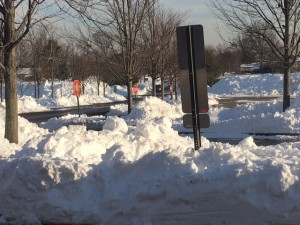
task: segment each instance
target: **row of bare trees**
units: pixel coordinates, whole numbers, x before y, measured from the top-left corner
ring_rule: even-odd
[[[206,67],[208,74],[208,84],[212,85],[220,75],[224,75],[226,73],[240,73],[240,64],[261,63],[261,70],[258,72],[283,72],[283,70],[272,51],[265,41],[258,39],[254,36],[248,36],[240,34],[226,42],[217,46],[206,46],[205,50],[206,56]]]
[[[230,31],[246,36],[251,36],[267,44],[268,48],[273,54],[279,64],[280,63],[284,73],[283,98],[283,110],[285,111],[290,105],[290,72],[292,67],[296,62],[300,55],[300,50],[299,46],[300,42],[300,0],[229,0],[213,0],[211,4],[218,17],[226,24]]]
[[[17,66],[29,65],[33,70],[34,80],[36,84],[36,97],[40,95],[39,87],[43,79],[47,78],[52,81],[59,76],[62,80],[70,77],[81,79],[84,85],[86,77],[97,74],[98,87],[101,80],[108,82],[117,80],[121,83],[127,85],[128,93],[128,113],[132,108],[132,85],[143,75],[150,73],[154,79],[159,78],[172,77],[174,73],[174,61],[176,57],[176,53],[174,36],[175,30],[182,20],[181,15],[167,10],[161,10],[157,4],[157,0],[129,0],[125,1],[113,0],[94,0],[84,1],[70,0],[50,2],[38,0],[8,0],[0,2],[0,48],[3,55],[3,60],[0,64],[1,70],[4,74],[6,110],[5,136],[11,143],[18,143],[18,115],[17,92]],[[85,26],[78,26],[76,34],[71,38],[71,42],[64,40],[62,41],[53,36],[53,31],[49,31],[47,26],[39,32],[32,29],[33,25],[46,21],[51,23],[51,18],[59,18],[63,15],[70,15],[72,11],[83,21]],[[56,6],[59,11],[49,10],[52,6]],[[100,77],[104,73],[110,74],[110,76]],[[23,51],[26,49],[31,51]]]
[[[52,85],[52,99],[54,96],[53,84],[54,80],[74,80],[76,79],[81,80],[83,87],[83,93],[84,91],[85,84],[91,76],[95,77],[98,85],[98,94],[100,94],[99,88],[101,81],[111,84],[115,82],[111,78],[111,74],[105,64],[96,54],[85,47],[70,41],[72,40],[59,36],[61,30],[51,25],[37,26],[21,41],[16,50],[17,54],[16,58],[17,62],[17,68],[22,71],[22,68],[27,68],[31,70],[31,76],[27,77],[26,81],[30,81],[35,83],[35,98],[41,98],[41,85],[45,80],[49,80]]]
[[[74,77],[78,75],[85,77],[92,73],[100,75],[103,64],[111,75],[108,80],[119,80],[119,82],[127,85],[128,93],[128,113],[132,108],[132,96],[131,89],[133,84],[141,75],[148,74],[154,79],[161,77],[162,83],[166,76],[171,80],[177,75],[176,60],[176,52],[174,34],[175,29],[182,21],[182,15],[163,9],[158,4],[157,0],[89,0],[85,1],[77,0],[51,1],[39,0],[6,0],[0,2],[0,47],[3,57],[0,67],[4,75],[6,109],[5,138],[14,143],[18,143],[18,123],[17,80],[16,72],[17,64],[17,55],[16,48],[29,33],[33,25],[46,20],[51,22],[51,18],[60,18],[65,15],[73,14],[83,22],[85,26],[78,26],[77,31],[70,39],[75,45],[63,43],[53,37],[42,38],[42,34],[29,37],[27,45],[31,47],[32,61],[27,63],[32,65],[36,82],[38,87],[42,78],[46,76],[53,81],[57,74]],[[212,5],[217,14],[228,26],[234,32],[240,35],[236,42],[241,52],[240,57],[244,57],[243,50],[249,50],[249,46],[244,46],[240,43],[264,44],[253,48],[251,55],[263,61],[267,57],[264,52],[271,52],[277,62],[282,64],[284,75],[284,98],[283,107],[284,111],[290,104],[290,71],[300,54],[299,16],[300,12],[300,0],[213,0]],[[211,59],[207,60],[210,67],[210,74],[219,74],[214,65],[220,65],[222,62],[221,58],[226,56],[234,57],[231,47],[216,50],[207,48],[207,54],[210,54]],[[83,72],[81,63],[90,65]],[[52,10],[54,5],[59,11]],[[234,65],[227,64],[229,69]],[[155,96],[155,87],[152,92]],[[220,66],[220,72],[224,69]],[[254,50],[258,48],[260,52]],[[267,46],[266,50],[262,49]]]
[[[77,35],[73,37],[79,44],[86,47],[105,63],[116,79],[120,82],[127,85],[128,113],[132,108],[132,85],[143,75],[147,74],[152,77],[153,85],[153,95],[156,95],[155,90],[155,80],[160,77],[163,85],[165,77],[172,78],[176,74],[174,68],[176,59],[175,38],[175,29],[182,21],[182,15],[162,8],[158,5],[157,0],[131,0],[129,1],[107,1],[103,3],[99,3],[101,7],[96,7],[91,11],[86,11],[84,15],[89,20],[85,22],[89,29],[77,28]],[[97,16],[101,15],[101,21]],[[97,14],[94,9],[98,9]]]

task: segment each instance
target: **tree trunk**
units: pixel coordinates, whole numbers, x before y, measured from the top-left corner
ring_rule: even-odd
[[[51,84],[51,97],[53,100],[54,96],[54,80],[53,75],[52,73]]]
[[[16,56],[15,47],[10,45],[13,40],[14,40],[15,36],[15,10],[14,1],[5,1],[6,7],[4,25],[4,34],[3,45],[7,47],[4,48],[4,65],[5,69],[4,73],[5,85],[6,114],[5,125],[5,133],[4,137],[7,138],[10,143],[18,143],[18,108],[17,85],[16,62]]]
[[[153,76],[152,79],[152,96],[156,96],[156,87],[155,80],[156,80]]]
[[[127,89],[128,95],[127,93],[128,98],[127,96],[128,108],[128,114],[130,114],[132,110],[133,105],[132,92],[132,80],[130,77],[128,80]]]
[[[37,94],[39,100],[41,96],[41,84],[43,83],[39,82],[37,84]]]
[[[173,92],[174,94],[173,87],[173,81],[170,81],[170,86],[169,87],[171,98],[172,101],[174,99]],[[172,90],[171,92],[171,88],[172,86]]]
[[[1,102],[3,102],[3,79],[1,74],[1,79],[0,77],[1,81],[0,92],[1,98]]]
[[[283,111],[285,111],[290,105],[290,64],[289,59],[290,59],[289,55],[290,49],[290,40],[289,27],[290,27],[289,23],[290,19],[289,16],[290,16],[289,12],[290,12],[288,8],[289,8],[289,0],[284,0],[284,4],[285,10],[284,8],[285,14],[285,24],[284,29],[285,27],[284,44],[284,63],[283,61],[284,66],[283,93]]]
[[[100,93],[100,81],[97,81],[97,94],[99,97]]]
[[[35,78],[34,83],[34,96],[37,100],[37,82]]]
[[[63,97],[63,81],[62,80],[60,81],[61,83],[60,89],[61,97]]]
[[[23,85],[23,81],[20,80],[19,85],[21,97],[25,96],[24,95],[23,89],[24,91]]]
[[[289,106],[290,108],[290,69],[285,67],[284,70],[283,87],[283,111],[285,111]]]
[[[9,49],[5,49],[4,65],[6,69],[5,74],[5,91],[6,109],[5,132],[5,138],[9,140],[10,143],[18,143],[18,108],[17,85],[16,63],[15,56],[16,58],[15,52],[15,48],[11,48]]]
[[[173,91],[175,91],[175,100],[178,100],[178,91],[177,84],[178,86],[177,78],[175,78],[174,87],[173,86]]]
[[[164,77],[161,77],[161,99],[164,100],[164,92],[165,94],[164,89]]]
[[[105,82],[101,82],[103,83],[103,96],[106,97],[106,86]]]

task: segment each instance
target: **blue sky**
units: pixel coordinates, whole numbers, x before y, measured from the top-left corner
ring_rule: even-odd
[[[203,25],[204,29],[205,43],[207,45],[215,45],[219,44],[223,42],[219,36],[217,30],[217,26],[222,27],[222,23],[213,15],[211,11],[208,7],[209,0],[162,0],[159,2],[165,6],[165,7],[173,9],[175,11],[185,12],[189,12],[187,17],[186,24],[199,24]]]

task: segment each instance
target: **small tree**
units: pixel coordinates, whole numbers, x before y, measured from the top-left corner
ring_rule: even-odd
[[[46,78],[50,79],[51,81],[51,96],[53,99],[54,95],[54,79],[58,77],[59,77],[59,64],[61,63],[62,51],[62,47],[61,47],[56,39],[52,37],[52,38],[47,39],[47,43],[43,46],[41,46],[42,50],[41,54],[46,64],[45,73],[46,71]]]
[[[178,25],[182,22],[182,15],[163,8],[159,5],[153,6],[148,8],[147,20],[144,24],[143,31],[143,48],[147,55],[145,59],[145,64],[146,70],[148,74],[152,79],[152,95],[156,96],[155,82],[157,78],[161,77],[162,95],[162,99],[164,96],[164,80],[167,76],[166,71],[170,69],[166,66],[175,66],[167,63],[168,58],[171,57],[172,50],[172,41],[175,37],[175,30]]]
[[[46,60],[43,56],[42,51],[43,47],[41,46],[45,46],[48,38],[46,29],[43,25],[42,27],[38,27],[37,29],[32,29],[27,38],[27,40],[30,44],[30,46],[32,57],[32,62],[33,74],[35,86],[35,98],[40,98],[41,96],[41,87],[42,83],[46,76],[46,70],[47,64]]]
[[[5,131],[5,136],[10,142],[14,143],[18,143],[18,118],[17,85],[16,60],[16,50],[15,48],[19,42],[23,39],[28,32],[30,28],[32,21],[32,17],[37,7],[42,1],[34,0],[26,2],[22,0],[16,1],[12,0],[0,1],[0,15],[1,27],[3,27],[1,48],[3,49],[4,54],[4,58],[3,63],[0,64],[1,69],[4,71],[5,89],[6,110]],[[16,18],[16,12],[17,8],[27,9],[22,19]]]
[[[206,46],[205,49],[206,63],[207,75],[208,77],[207,82],[209,86],[211,86],[217,81],[218,77],[222,74],[220,65],[218,63],[218,52],[216,48],[212,46]]]
[[[81,81],[82,87],[82,91],[84,95],[85,92],[85,88],[87,79],[93,74],[93,60],[91,56],[93,54],[86,53],[88,52],[84,52],[77,55],[74,60],[74,74],[73,79],[77,79]]]
[[[295,63],[300,54],[300,50],[299,46],[300,40],[300,16],[300,0],[258,0],[254,1],[246,0],[213,0],[211,3],[214,9],[217,9],[217,14],[228,27],[233,31],[249,36],[253,35],[258,38],[266,42],[270,47],[273,53],[282,64],[284,76],[283,95],[283,112],[290,106],[290,72],[291,68]],[[271,35],[271,37],[267,31],[272,32],[275,36]],[[263,27],[256,25],[263,23]]]
[[[0,68],[4,71],[5,89],[6,110],[5,129],[5,133],[4,137],[8,139],[12,143],[18,143],[18,108],[17,85],[16,62],[16,47],[27,34],[33,24],[42,20],[41,16],[37,19],[33,18],[38,9],[39,5],[43,4],[45,9],[47,6],[45,0],[30,0],[26,1],[22,0],[7,0],[3,1],[0,1],[0,16],[1,38],[0,48],[4,51],[4,58],[3,63],[0,63]],[[21,12],[16,16],[16,11]],[[54,4],[50,2],[49,5]]]

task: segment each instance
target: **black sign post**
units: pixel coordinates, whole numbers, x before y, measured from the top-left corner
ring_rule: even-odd
[[[200,127],[208,127],[209,125],[209,117],[201,115],[199,114],[208,112],[207,82],[207,76],[205,68],[204,40],[203,29],[202,25],[194,25],[192,26],[177,27],[177,41],[179,65],[181,71],[180,78],[182,105],[183,112],[188,113],[184,120],[184,126],[186,122],[189,124],[185,127],[193,127],[195,150],[198,150],[201,146]],[[203,126],[201,125],[200,121],[204,121]],[[190,122],[190,116],[192,120],[192,124]]]

